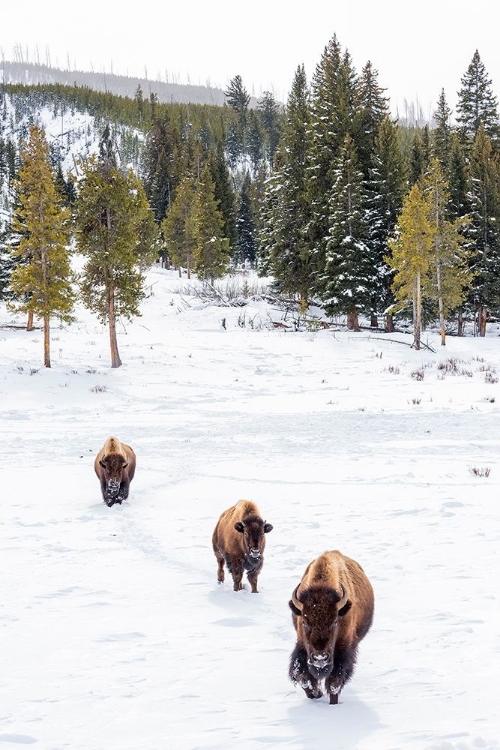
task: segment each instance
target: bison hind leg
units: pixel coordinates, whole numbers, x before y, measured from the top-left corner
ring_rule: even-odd
[[[219,584],[223,583],[225,578],[224,565],[224,558],[216,554],[217,564],[218,564],[217,575],[217,580]]]

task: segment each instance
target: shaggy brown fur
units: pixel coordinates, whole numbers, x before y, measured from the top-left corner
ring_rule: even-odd
[[[101,490],[104,502],[110,507],[116,502],[120,504],[128,497],[130,483],[134,476],[136,465],[136,457],[132,448],[113,437],[109,437],[95,458],[94,467],[101,485]]]
[[[265,534],[271,531],[274,526],[262,520],[257,504],[247,500],[242,500],[222,513],[214,531],[212,539],[213,548],[218,564],[217,579],[220,584],[224,581],[224,562],[232,576],[234,592],[242,589],[242,579],[244,570],[246,570],[252,593],[257,593],[257,580],[263,565],[263,554],[265,546]]]
[[[330,698],[330,704],[336,704],[341,690],[353,673],[359,643],[369,630],[373,620],[374,600],[373,589],[361,566],[338,551],[328,551],[309,564],[299,585],[295,590],[289,603],[297,636],[297,643],[291,656],[289,674],[292,681],[302,687],[309,698],[319,698],[323,694],[319,683],[324,680],[326,691]]]

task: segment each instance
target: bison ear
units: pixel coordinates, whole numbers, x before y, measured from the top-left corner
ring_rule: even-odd
[[[338,615],[341,617],[345,615],[350,609],[352,606],[352,602],[349,600],[347,600],[346,604],[338,611]]]
[[[297,616],[301,616],[302,613],[301,612],[296,606],[291,599],[289,602],[289,606],[293,613]]]
[[[234,525],[234,527],[238,532],[243,533],[244,529],[243,523],[241,522],[236,522]]]
[[[99,460],[99,464],[102,468],[106,468],[106,467],[102,460]]]
[[[265,523],[264,526],[264,533],[268,533],[273,530],[273,525],[269,523]]]

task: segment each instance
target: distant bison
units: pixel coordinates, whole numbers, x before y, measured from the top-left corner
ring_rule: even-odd
[[[95,471],[100,481],[102,494],[105,503],[110,507],[116,502],[120,504],[128,497],[130,483],[134,476],[136,465],[136,457],[132,448],[113,437],[109,437],[96,457],[94,465]]]
[[[323,694],[319,683],[324,680],[331,704],[337,704],[340,692],[353,673],[358,645],[370,628],[373,619],[374,599],[373,589],[361,566],[338,551],[328,551],[309,564],[300,583],[294,591],[289,605],[297,635],[297,643],[291,656],[289,674],[292,681],[303,688],[308,698],[319,698]]]
[[[234,506],[222,513],[214,531],[212,539],[213,548],[218,564],[217,579],[220,584],[224,581],[224,562],[233,578],[233,587],[234,591],[242,590],[242,578],[245,569],[252,593],[257,593],[257,580],[263,566],[263,554],[265,546],[265,534],[273,529],[272,525],[262,520],[258,508],[255,503],[247,500],[241,500]]]

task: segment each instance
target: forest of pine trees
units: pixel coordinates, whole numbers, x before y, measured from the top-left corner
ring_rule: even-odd
[[[444,90],[440,95],[432,122],[422,127],[400,124],[391,116],[389,101],[370,60],[358,72],[349,53],[334,36],[325,48],[309,84],[303,65],[297,67],[285,107],[266,91],[254,107],[240,75],[233,76],[227,88],[225,106],[160,103],[153,91],[146,96],[139,85],[133,99],[77,87],[4,85],[0,99],[0,296],[14,309],[43,318],[46,333],[45,365],[49,366],[49,316],[69,316],[75,294],[109,326],[112,366],[121,364],[115,334],[116,316],[137,316],[146,264],[160,259],[210,282],[232,268],[251,266],[272,277],[276,293],[296,302],[304,314],[312,302],[356,332],[363,324],[393,330],[396,323],[412,320],[417,349],[423,325],[438,320],[443,345],[448,330],[463,334],[465,319],[474,321],[474,332],[484,337],[488,319],[500,313],[500,131],[496,96],[477,50],[461,80],[454,122]],[[64,132],[64,118],[76,111],[94,118],[84,134],[89,152],[74,156],[71,132]],[[48,143],[37,119],[43,108],[61,119],[61,137]],[[85,257],[85,267],[76,284],[64,249],[74,236],[76,250]],[[38,200],[46,202],[43,227],[29,209],[37,196],[32,171],[39,170]],[[57,257],[57,275],[50,280],[43,268],[48,252]],[[60,290],[66,285],[67,306],[60,303]],[[100,153],[90,158],[90,148],[98,140]]]

